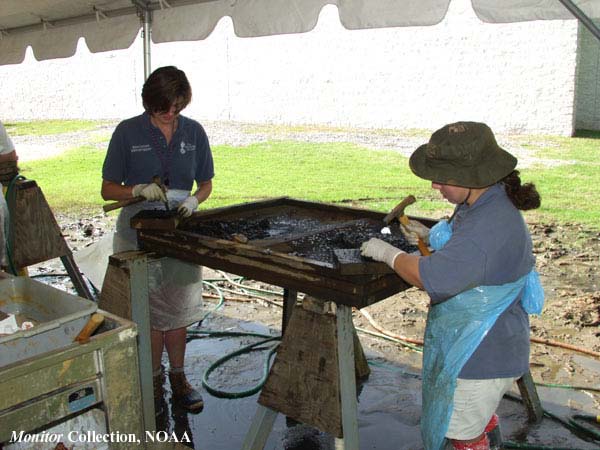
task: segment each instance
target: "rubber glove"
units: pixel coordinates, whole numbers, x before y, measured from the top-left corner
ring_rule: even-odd
[[[408,223],[400,223],[400,227],[402,231],[408,242],[412,245],[417,245],[418,239],[419,237],[427,246],[429,243],[429,235],[430,229],[426,226],[419,222],[415,220],[408,219]]]
[[[165,194],[161,188],[155,183],[148,184],[138,184],[133,187],[132,192],[133,197],[141,196],[145,198],[149,201],[159,201],[166,202],[167,200]]]
[[[397,256],[405,252],[380,239],[372,238],[370,240],[363,243],[360,249],[362,256],[368,257],[374,260],[384,262],[393,269],[394,267],[394,262]]]
[[[187,217],[191,216],[193,212],[197,209],[199,202],[195,196],[189,196],[177,207],[178,214],[183,217]]]

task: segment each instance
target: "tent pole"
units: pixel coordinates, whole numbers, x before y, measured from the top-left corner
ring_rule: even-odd
[[[144,63],[144,79],[146,80],[149,76],[151,72],[151,39],[152,17],[152,11],[145,9],[143,12],[143,41]]]
[[[600,42],[600,30],[594,23],[578,6],[574,4],[572,0],[558,0],[585,26]]]

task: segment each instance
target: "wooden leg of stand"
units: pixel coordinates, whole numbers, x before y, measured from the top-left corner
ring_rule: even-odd
[[[271,431],[275,420],[278,413],[275,411],[259,404],[249,430],[242,445],[241,450],[262,450],[264,447]]]
[[[106,274],[102,288],[99,303],[100,308],[135,322],[137,326],[137,332],[139,367],[144,425],[146,430],[156,430],[156,424],[154,410],[151,347],[151,333],[148,286],[148,258],[144,252],[131,251],[119,253],[110,256]]]
[[[88,288],[88,287],[73,258],[72,254],[68,253],[70,254],[62,256],[60,258],[74,286],[76,291],[79,296],[94,301],[95,299]]]
[[[543,410],[531,373],[529,371],[521,377],[517,382],[518,387],[527,410],[529,422],[534,423],[538,423],[542,421],[543,417]]]
[[[297,292],[284,287],[283,303],[282,326],[282,335],[284,334],[288,323],[290,319],[295,305],[297,300]]]
[[[340,394],[342,417],[343,443],[343,450],[359,450],[358,422],[354,356],[354,328],[352,324],[351,307],[341,305],[337,305],[336,318],[337,325],[339,377],[340,387]],[[336,447],[342,444],[337,440]]]

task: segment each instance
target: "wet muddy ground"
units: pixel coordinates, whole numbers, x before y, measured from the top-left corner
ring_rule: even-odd
[[[546,293],[546,305],[541,316],[531,318],[532,337],[570,344],[574,349],[534,343],[531,349],[531,371],[536,382],[560,386],[537,386],[545,410],[565,420],[576,414],[597,415],[600,411],[600,358],[577,350],[600,352],[600,276],[600,232],[575,225],[531,224],[538,267]],[[361,449],[396,450],[400,449],[415,450],[422,448],[419,430],[421,382],[420,378],[421,354],[391,341],[380,339],[359,331],[359,336],[372,369],[371,377],[361,386],[359,397],[359,428]],[[202,413],[194,415],[172,410],[167,393],[167,413],[162,419],[162,427],[173,430],[188,430],[193,437],[195,448],[231,450],[239,449],[255,411],[257,394],[241,399],[220,399],[203,390],[206,406]],[[523,404],[505,397],[498,410],[505,439],[535,448],[589,449],[600,448],[600,441],[575,434],[555,419],[546,416],[540,425],[528,425]],[[241,295],[238,287],[230,282],[224,305],[203,322],[202,329],[259,331],[268,334],[279,334],[281,322],[281,307],[273,305],[282,299],[260,292],[268,301]],[[399,335],[418,339],[422,337],[427,309],[427,296],[417,289],[409,289],[365,309],[381,327]],[[189,344],[186,366],[194,385],[201,386],[202,375],[208,366],[226,353],[251,342],[256,338],[211,337],[193,340]],[[291,423],[279,414],[265,449],[334,449],[332,438],[309,427]],[[211,375],[210,382],[225,389],[243,390],[255,384],[261,375],[265,352],[253,352],[232,361]],[[102,218],[62,225],[70,246],[76,249],[101,235]],[[357,328],[374,330],[360,313],[354,313],[354,323]],[[277,287],[244,280],[244,286],[272,290]],[[207,307],[216,306],[216,298],[206,297]],[[222,274],[206,271],[205,277],[222,277]],[[42,264],[36,269],[47,272],[53,268]],[[512,391],[518,396],[516,385]]]

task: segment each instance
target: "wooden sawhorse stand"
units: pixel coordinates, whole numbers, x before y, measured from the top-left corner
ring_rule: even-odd
[[[258,407],[241,450],[258,450],[263,449],[276,417],[279,412],[295,420],[313,426],[336,437],[336,448],[347,450],[359,450],[356,378],[361,379],[369,375],[369,369],[352,322],[351,307],[305,297],[302,307],[297,306],[294,310],[267,380],[258,399]]]
[[[33,180],[16,181],[7,202],[10,210],[10,233],[8,237],[11,247],[11,258],[15,269],[23,268],[59,257],[69,276],[79,297],[95,300],[75,262],[71,251],[65,242],[55,218],[41,190]]]
[[[151,337],[150,314],[148,291],[148,253],[140,251],[127,251],[119,253],[110,256],[99,300],[99,307],[106,311],[136,323],[137,327],[137,335],[143,421],[145,430],[156,430],[155,411],[154,412],[151,349]]]
[[[242,450],[263,450],[278,413],[282,413],[298,421],[315,427],[336,437],[336,450],[359,450],[357,399],[355,377],[361,379],[370,372],[352,322],[351,307],[311,299],[306,297],[302,307],[295,307],[268,378],[259,397],[257,410],[242,446]],[[543,417],[543,411],[530,371],[517,381],[530,422],[539,423]],[[332,305],[332,311],[327,311],[328,305]]]

